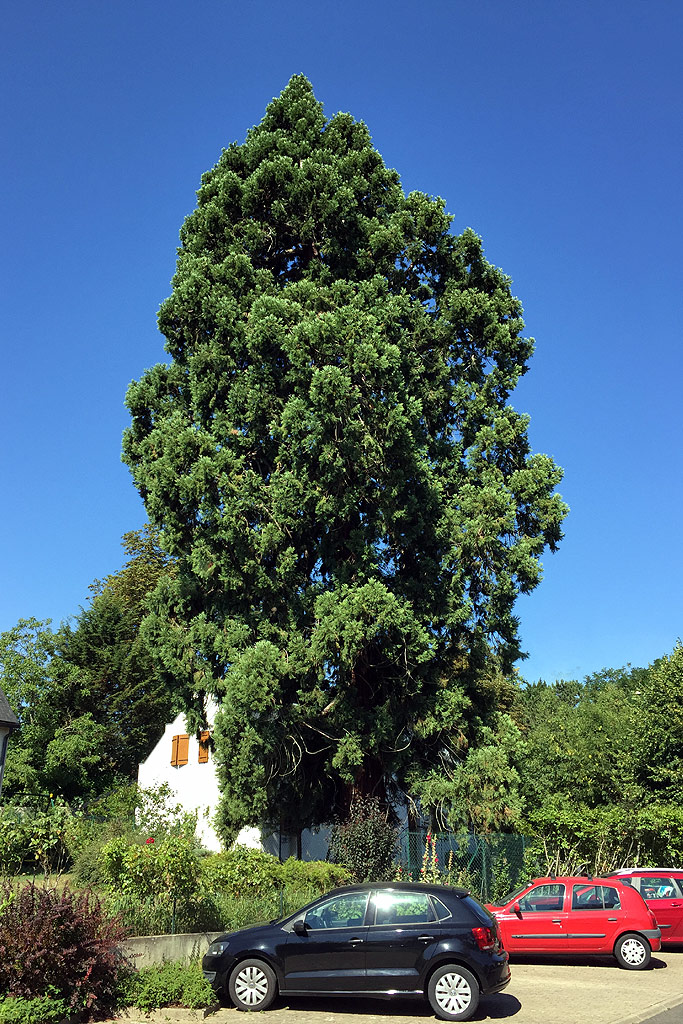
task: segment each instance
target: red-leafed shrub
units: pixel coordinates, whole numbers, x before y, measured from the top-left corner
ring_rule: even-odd
[[[29,998],[48,995],[65,1001],[72,1011],[81,1013],[84,1019],[102,1019],[112,1015],[117,1003],[117,983],[121,974],[130,969],[119,948],[125,934],[119,923],[106,917],[96,896],[90,892],[39,886],[32,883],[17,888],[7,884],[0,886],[0,992],[6,995]]]

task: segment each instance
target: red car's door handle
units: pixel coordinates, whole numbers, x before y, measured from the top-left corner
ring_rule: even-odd
[[[365,941],[361,938],[353,938],[348,942],[352,945],[359,944]]]
[[[428,935],[425,934],[418,936],[418,941],[431,941],[435,940],[433,935]]]
[[[674,902],[670,904],[672,908],[680,908],[683,904],[682,904],[678,902]]]
[[[551,919],[552,923],[561,923],[562,921],[562,919],[558,918],[556,919]]]

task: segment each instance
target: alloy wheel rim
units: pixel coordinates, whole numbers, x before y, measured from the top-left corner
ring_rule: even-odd
[[[636,939],[631,939],[623,943],[621,951],[623,958],[630,964],[634,965],[642,963],[645,958],[645,950],[641,942]]]
[[[472,998],[472,993],[470,985],[462,975],[455,973],[449,973],[440,978],[435,987],[435,997],[440,1009],[450,1013],[461,1012],[469,1006]]]
[[[252,966],[241,970],[235,980],[235,992],[240,1001],[251,1006],[259,1005],[265,998],[268,991],[268,979],[260,968]]]

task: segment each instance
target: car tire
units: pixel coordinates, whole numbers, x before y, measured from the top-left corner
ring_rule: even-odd
[[[464,967],[456,964],[447,964],[438,968],[430,977],[427,987],[427,998],[432,1009],[438,1018],[451,1021],[466,1021],[475,1013],[479,1003],[480,993],[479,985],[474,975]]]
[[[239,962],[230,975],[228,983],[228,989],[231,1000],[236,1008],[243,1011],[259,1011],[267,1009],[273,1002],[276,997],[278,990],[277,980],[273,969],[264,961],[257,959],[250,959]]]
[[[642,936],[636,933],[627,933],[619,937],[614,948],[614,955],[620,967],[629,970],[643,970],[649,965],[651,956],[651,948],[647,940]]]

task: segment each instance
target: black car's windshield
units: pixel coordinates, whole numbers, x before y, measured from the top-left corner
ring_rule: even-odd
[[[500,899],[491,900],[491,905],[497,907],[504,906],[513,901],[528,889],[528,885],[520,887]]]

